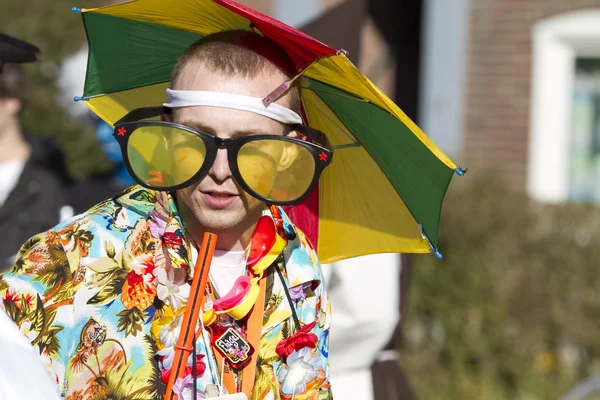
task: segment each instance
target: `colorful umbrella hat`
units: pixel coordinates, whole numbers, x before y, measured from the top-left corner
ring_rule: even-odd
[[[385,252],[437,253],[438,230],[443,198],[453,175],[463,173],[390,99],[358,70],[341,51],[331,48],[293,28],[249,8],[228,0],[139,0],[95,9],[74,9],[81,12],[89,44],[88,69],[82,99],[98,115],[112,125],[131,110],[141,107],[157,106],[166,101],[165,91],[169,84],[171,71],[185,48],[203,36],[220,31],[238,29],[255,30],[275,41],[287,52],[304,78],[300,93],[308,124],[326,133],[335,152],[332,163],[323,173],[315,197],[318,203],[318,223],[308,235],[313,238],[321,261],[325,263],[360,255]]]

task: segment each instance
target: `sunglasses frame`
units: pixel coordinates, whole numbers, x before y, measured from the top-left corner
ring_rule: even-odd
[[[216,158],[218,149],[225,147],[227,151],[229,168],[235,181],[249,194],[258,199],[269,204],[284,206],[301,203],[312,191],[316,185],[323,170],[332,162],[333,151],[326,136],[323,132],[301,124],[289,125],[290,130],[294,130],[308,138],[312,142],[287,136],[271,135],[256,135],[237,138],[220,138],[197,129],[180,124],[164,121],[145,121],[144,119],[155,117],[165,114],[170,114],[171,109],[160,106],[134,109],[115,123],[113,135],[119,144],[126,168],[134,180],[142,186],[152,190],[165,191],[175,191],[189,186],[199,181],[207,175]],[[253,191],[246,183],[240,173],[237,161],[237,156],[242,146],[250,142],[264,139],[285,141],[297,144],[309,150],[315,162],[315,170],[313,178],[306,191],[297,199],[290,201],[279,201],[266,198]],[[160,126],[176,128],[189,132],[199,137],[204,143],[206,150],[205,160],[197,172],[187,180],[177,185],[161,187],[150,184],[139,178],[134,172],[127,153],[127,147],[130,136],[134,131],[143,126]]]

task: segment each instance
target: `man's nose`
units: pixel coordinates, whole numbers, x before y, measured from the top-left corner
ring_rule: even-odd
[[[231,172],[229,166],[228,160],[227,149],[222,147],[217,150],[217,154],[214,162],[212,166],[209,171],[209,175],[210,175],[218,182],[222,182],[231,176]]]

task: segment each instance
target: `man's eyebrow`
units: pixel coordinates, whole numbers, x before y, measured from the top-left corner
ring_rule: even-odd
[[[233,138],[249,136],[262,135],[272,135],[273,133],[269,131],[267,131],[260,129],[257,129],[253,130],[237,130],[232,133],[231,137]]]
[[[216,136],[216,131],[212,128],[201,123],[202,122],[188,121],[184,121],[180,123],[182,124],[182,125],[190,127],[211,135]]]
[[[269,130],[259,129],[250,130],[244,129],[234,131],[231,135],[231,138],[235,138],[242,137],[260,135],[270,135],[277,134]],[[217,136],[216,130],[213,128],[205,125],[201,122],[191,121],[182,121],[181,124],[198,130],[211,135]],[[291,127],[286,126],[286,129],[283,135],[287,134],[291,131]]]

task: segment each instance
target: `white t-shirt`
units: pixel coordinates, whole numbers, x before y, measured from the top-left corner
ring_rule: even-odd
[[[216,249],[214,253],[209,273],[210,280],[220,298],[224,296],[233,286],[237,278],[246,274],[246,251],[229,251]],[[192,245],[192,257],[194,266],[198,256],[197,248]]]
[[[229,251],[216,249],[214,253],[209,274],[210,279],[217,293],[220,297],[224,296],[232,287],[238,277],[246,274],[246,251]],[[191,246],[192,255],[191,260],[194,266],[198,256],[198,252],[196,246]],[[274,400],[273,394],[269,392],[264,400]]]
[[[17,184],[20,177],[25,166],[26,160],[8,160],[10,161],[0,162],[0,177],[3,177],[0,180],[0,206],[4,203],[9,195],[13,190]]]

